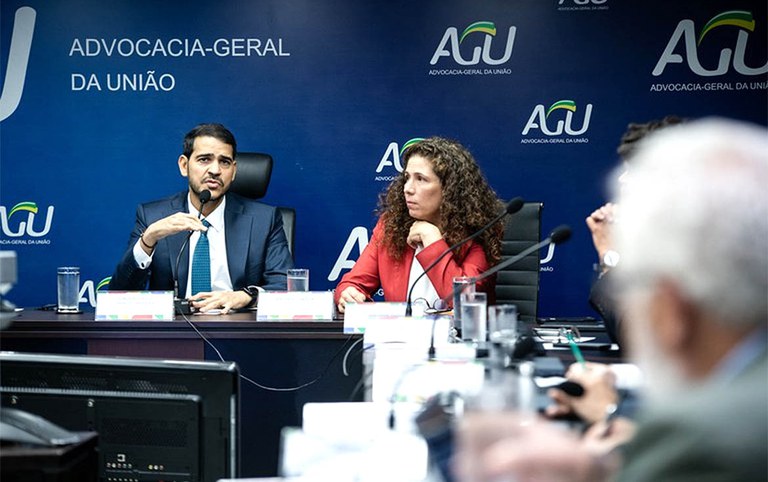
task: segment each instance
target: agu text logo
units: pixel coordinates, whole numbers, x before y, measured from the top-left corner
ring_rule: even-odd
[[[375,171],[377,175],[374,180],[379,181],[390,182],[394,180],[397,176],[393,174],[387,175],[382,173],[385,168],[393,167],[398,174],[403,172],[402,160],[402,155],[407,148],[416,143],[425,139],[418,136],[407,141],[400,147],[397,142],[390,142],[384,152],[379,162]]]
[[[49,206],[43,214],[35,202],[25,201],[17,204],[9,210],[4,206],[0,206],[0,227],[3,235],[9,238],[19,238],[23,237],[40,238],[46,235],[50,232],[54,214],[54,206]],[[27,244],[25,243],[14,243],[6,242],[3,244]]]
[[[538,134],[541,139],[537,141],[533,139],[525,138],[520,143],[585,143],[589,141],[586,137],[577,138],[588,131],[593,108],[593,104],[588,104],[580,110],[575,101],[568,99],[563,99],[553,103],[548,107],[543,104],[539,104],[534,107],[522,131],[522,136],[526,136]]]
[[[8,56],[4,82],[0,99],[0,123],[14,113],[20,103],[24,86],[34,30],[36,17],[36,11],[30,7],[21,7],[16,11]]]
[[[456,27],[447,27],[430,61],[430,65],[435,66],[445,57],[452,60],[452,64],[464,67],[483,65],[490,66],[501,66],[509,61],[513,51],[516,33],[516,26],[510,26],[506,31],[506,39],[504,39],[503,32],[499,32],[494,22],[488,21],[478,21],[469,25],[460,33]],[[491,69],[478,71],[475,73],[508,73],[506,72],[495,72]],[[502,47],[494,47],[494,44],[501,43]]]
[[[730,10],[719,13],[713,17],[697,31],[695,22],[690,19],[683,19],[677,25],[652,71],[652,75],[656,77],[663,75],[669,68],[679,64],[685,66],[695,75],[704,77],[723,76],[733,69],[736,73],[746,76],[765,75],[768,71],[768,59],[761,65],[748,66],[746,60],[750,42],[758,43],[765,42],[765,38],[755,38],[756,21],[751,12],[742,10]],[[724,28],[737,29],[735,44],[725,44],[725,37],[718,37],[715,41],[710,40],[712,31]],[[711,64],[707,65],[702,64],[701,57],[715,58],[714,53],[720,47],[716,65]]]

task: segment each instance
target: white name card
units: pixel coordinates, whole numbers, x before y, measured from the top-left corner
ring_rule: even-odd
[[[364,303],[349,303],[345,305],[344,322],[344,332],[349,333],[364,333],[371,319],[385,319],[402,318],[405,316],[406,306],[406,302],[366,302]]]
[[[95,320],[141,320],[172,321],[174,317],[173,291],[104,291],[97,293],[97,300]]]
[[[329,291],[298,291],[294,292],[259,292],[257,315],[257,321],[304,320],[333,320],[333,293]]]

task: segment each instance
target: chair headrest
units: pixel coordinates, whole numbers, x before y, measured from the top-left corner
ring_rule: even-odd
[[[239,152],[236,159],[237,165],[237,171],[235,179],[230,187],[230,191],[248,198],[255,199],[259,199],[265,196],[270,181],[273,164],[273,158],[268,154],[261,153]]]

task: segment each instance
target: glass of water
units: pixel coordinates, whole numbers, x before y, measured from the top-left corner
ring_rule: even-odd
[[[461,294],[461,327],[462,337],[463,341],[483,342],[487,341],[487,294],[483,292],[470,292]]]
[[[513,346],[518,336],[518,330],[517,323],[518,315],[516,305],[510,304],[502,304],[489,307],[488,312],[489,338],[491,342],[498,343],[507,346]]]
[[[57,311],[60,313],[79,313],[79,285],[80,271],[79,267],[57,267]]]
[[[300,269],[287,269],[287,291],[309,291],[309,269]]]

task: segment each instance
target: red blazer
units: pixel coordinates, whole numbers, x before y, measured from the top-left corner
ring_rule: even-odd
[[[370,297],[381,287],[384,291],[385,300],[399,302],[406,301],[411,266],[415,250],[407,246],[401,261],[396,261],[391,257],[383,243],[384,235],[384,227],[381,218],[374,229],[372,238],[351,270],[343,276],[335,291],[335,303],[339,302],[340,295],[348,286],[353,286]],[[456,253],[444,257],[427,274],[439,296],[452,305],[452,278],[460,276],[477,276],[489,268],[484,251],[480,245],[470,241]],[[432,263],[437,257],[449,247],[445,240],[441,239],[422,250],[416,258],[424,268]],[[478,283],[476,290],[488,293],[490,305],[495,299],[495,275]]]

